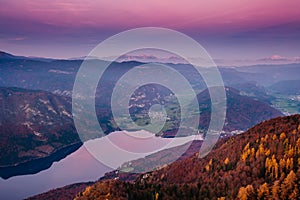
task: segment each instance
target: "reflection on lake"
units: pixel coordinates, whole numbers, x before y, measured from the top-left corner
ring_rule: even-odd
[[[0,193],[1,199],[19,199],[27,197],[50,190],[50,189],[65,186],[65,185],[78,182],[91,181],[95,180],[104,175],[104,173],[111,170],[111,169],[102,164],[93,158],[85,148],[84,145],[75,152],[71,154],[64,159],[58,162],[56,162],[48,169],[36,174],[32,175],[25,175],[13,177],[6,180],[0,179]]]

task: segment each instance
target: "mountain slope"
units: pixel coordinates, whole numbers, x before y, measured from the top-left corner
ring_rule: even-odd
[[[88,186],[92,185],[92,182],[87,182],[83,183],[76,183],[71,185],[65,186],[61,188],[55,189],[45,193],[40,194],[30,198],[28,198],[32,200],[36,200],[45,199],[43,200],[50,199],[54,200],[61,199],[59,200],[66,199],[73,199],[73,198],[76,194],[84,189]]]
[[[275,83],[280,81],[291,80],[295,80],[299,79],[300,65],[299,63],[296,63],[292,64],[284,64],[257,65],[250,66],[236,67],[235,69],[241,77],[245,80],[254,81],[263,86],[269,86]]]
[[[283,81],[280,81],[270,86],[269,89],[277,93],[285,95],[300,95],[300,80],[287,80]]]
[[[47,157],[61,149],[76,144],[80,143],[80,141],[73,123],[71,111],[71,103],[69,98],[62,97],[54,95],[48,92],[28,90],[17,88],[0,88],[0,133],[1,137],[0,144],[0,165],[1,169],[16,166],[18,164],[38,159]],[[6,176],[2,172],[1,175]]]
[[[11,54],[1,51],[0,52],[0,59],[16,59],[17,57]]]
[[[157,171],[143,174],[136,180],[134,184],[117,180],[107,180],[100,182],[88,187],[77,195],[77,199],[101,199],[105,198],[114,199],[219,199],[299,199],[300,163],[300,121],[300,115],[294,115],[292,116],[276,118],[262,123],[250,129],[243,134],[229,138],[220,140],[216,146],[209,155],[202,159],[199,159],[197,153],[190,157],[171,164]]]
[[[225,124],[223,130],[227,131],[242,130],[246,130],[255,125],[265,120],[284,115],[280,112],[266,103],[259,101],[247,96],[241,95],[239,91],[233,88],[227,87],[226,88],[227,106]],[[211,101],[208,90],[204,91],[197,96],[201,112],[200,119],[200,128],[207,129],[208,125],[209,125]]]

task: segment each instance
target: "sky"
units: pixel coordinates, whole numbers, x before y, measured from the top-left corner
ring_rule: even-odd
[[[68,58],[85,56],[98,44],[105,39],[115,34],[132,28],[152,26],[168,28],[183,32],[197,41],[206,49],[213,59],[220,60],[269,60],[275,61],[284,59],[289,60],[298,59],[300,55],[300,0],[232,0],[228,1],[222,0],[163,0],[109,0],[54,0],[50,1],[42,0],[0,0],[0,51],[4,51],[19,55],[59,58]]]

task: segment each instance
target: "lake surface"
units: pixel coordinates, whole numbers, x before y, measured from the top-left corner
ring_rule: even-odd
[[[165,138],[155,137],[154,134],[141,130],[143,131],[131,132],[121,131],[115,132],[103,138],[93,140],[88,142],[73,153],[58,162],[53,163],[51,167],[48,169],[32,175],[25,175],[12,177],[6,180],[0,178],[0,195],[1,199],[20,199],[28,197],[60,187],[74,183],[81,182],[93,181],[97,180],[106,173],[116,168],[125,162],[135,159],[141,158],[164,149],[184,144],[196,138],[192,136],[181,138]],[[98,160],[94,158],[87,148],[92,151],[102,152],[96,155]],[[115,152],[116,148],[128,153],[125,157],[122,153]],[[102,164],[99,160],[105,161]]]

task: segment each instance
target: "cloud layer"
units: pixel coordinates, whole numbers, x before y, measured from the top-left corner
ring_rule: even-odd
[[[299,48],[300,44],[300,14],[299,10],[300,1],[272,0],[261,1],[257,0],[234,0],[230,1],[216,0],[205,0],[201,1],[193,0],[182,1],[178,0],[168,0],[164,1],[152,0],[139,1],[135,0],[118,0],[114,1],[96,0],[55,0],[51,1],[39,0],[0,0],[0,28],[0,45],[2,50],[25,55],[56,57],[61,58],[83,56],[87,54],[93,47],[106,38],[119,32],[132,28],[147,26],[154,26],[170,28],[183,32],[201,43],[211,54],[213,58],[232,59],[253,59],[263,55],[284,54],[291,56],[298,56],[300,52]]]

